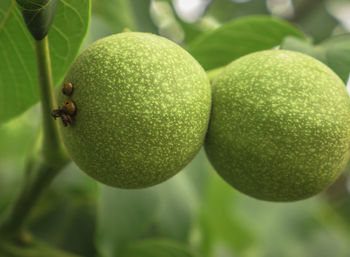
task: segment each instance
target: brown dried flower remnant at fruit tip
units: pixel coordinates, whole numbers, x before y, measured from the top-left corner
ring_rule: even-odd
[[[59,117],[62,119],[63,124],[65,127],[73,122],[73,118],[76,112],[76,107],[75,103],[71,100],[67,99],[66,101],[65,99],[63,106],[53,110],[50,115],[55,119]],[[71,96],[73,92],[73,84],[70,82],[65,82],[61,90],[64,95]]]
[[[55,109],[51,112],[51,116],[55,119],[59,117],[62,119],[63,124],[65,127],[73,122],[73,118],[76,112],[76,107],[73,101],[71,100],[65,100],[63,106],[58,108],[59,109]]]
[[[68,82],[64,83],[64,84],[62,88],[62,92],[63,94],[68,96],[72,95],[73,91],[73,84],[71,82]]]

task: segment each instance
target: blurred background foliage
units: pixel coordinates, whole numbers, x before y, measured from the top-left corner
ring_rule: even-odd
[[[96,183],[79,170],[74,164],[70,164],[54,182],[47,193],[43,196],[31,217],[30,226],[35,235],[51,244],[87,257],[140,257],[194,256],[213,257],[296,257],[346,257],[350,256],[350,183],[348,177],[349,167],[329,190],[314,198],[294,203],[272,203],[256,200],[239,193],[226,184],[214,171],[202,152],[180,173],[163,184],[143,190],[123,190],[107,187]],[[340,0],[175,0],[93,0],[91,25],[83,47],[102,37],[128,29],[135,31],[158,33],[180,44],[188,49],[197,37],[239,17],[251,15],[272,15],[292,23],[305,34],[284,39],[282,47],[304,51],[317,57],[317,46],[332,36],[348,33],[350,29],[350,1]],[[11,202],[21,184],[28,156],[35,148],[40,137],[40,108],[35,106],[25,113],[0,127],[0,213]],[[350,71],[346,70],[341,72],[346,77]]]

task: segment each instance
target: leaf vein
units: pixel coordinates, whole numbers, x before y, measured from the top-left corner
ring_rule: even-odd
[[[8,10],[5,14],[5,16],[3,20],[0,24],[0,34],[1,32],[4,28],[6,24],[6,23],[8,20],[12,11],[15,7],[15,1],[13,1]]]
[[[76,9],[77,8],[75,8],[69,4],[64,0],[60,0],[61,2],[76,13],[77,17],[78,17],[82,24],[84,24],[84,21],[80,14]]]
[[[61,36],[67,43],[68,50],[66,54],[66,56],[65,56],[60,55],[59,56],[57,51],[55,52],[55,56],[60,58],[66,61],[67,58],[66,57],[67,55],[68,57],[71,51],[71,44],[70,46],[68,36],[57,27],[54,24],[51,29],[52,29],[56,30],[59,35],[61,35]]]
[[[28,32],[28,31],[24,23],[22,22],[21,15],[20,11],[18,9],[17,13],[15,10],[13,13],[15,15],[13,15],[17,22],[17,23],[23,32],[23,33],[28,40],[28,42],[32,42],[32,38]],[[30,44],[31,47],[34,51],[34,45],[32,44]]]

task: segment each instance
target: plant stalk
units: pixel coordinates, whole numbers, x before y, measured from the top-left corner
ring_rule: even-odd
[[[42,110],[43,132],[43,151],[44,159],[49,162],[52,163],[60,162],[62,157],[63,152],[58,133],[58,129],[56,123],[51,116],[51,111],[57,107],[57,106],[54,94],[54,88],[52,74],[50,54],[49,47],[48,37],[46,36],[45,38],[39,41],[35,41],[35,46],[37,63],[40,94]]]
[[[41,194],[64,166],[69,162],[69,160],[63,149],[58,132],[57,124],[51,116],[51,112],[56,106],[52,76],[51,63],[49,51],[49,45],[47,36],[39,41],[35,41],[35,47],[37,60],[38,76],[42,111],[43,131],[43,143],[40,155],[31,166],[31,170],[29,174],[26,178],[17,199],[5,219],[0,228],[0,235],[7,237],[15,237],[19,235],[25,222],[38,199]]]

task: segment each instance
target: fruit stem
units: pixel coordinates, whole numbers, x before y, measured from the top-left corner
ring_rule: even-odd
[[[43,140],[40,152],[38,158],[29,160],[34,163],[29,166],[31,170],[27,173],[22,187],[18,197],[7,213],[7,215],[0,227],[0,235],[7,237],[15,237],[19,235],[24,224],[37,200],[41,194],[59,172],[69,161],[68,157],[63,149],[59,136],[56,122],[53,119],[50,114],[56,106],[52,76],[51,63],[49,51],[49,45],[47,36],[39,41],[35,41],[35,46],[37,61],[39,85],[42,111],[43,127]]]

